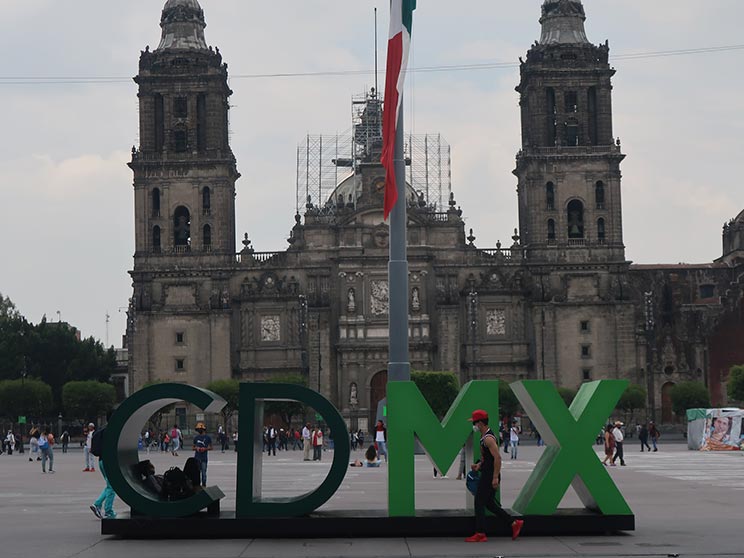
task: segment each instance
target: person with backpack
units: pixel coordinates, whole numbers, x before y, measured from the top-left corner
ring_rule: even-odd
[[[62,450],[63,453],[67,453],[70,440],[70,435],[69,433],[66,429],[62,434],[61,436]]]
[[[53,446],[55,442],[53,434],[50,433],[48,429],[45,428],[42,433],[39,439],[39,447],[42,457],[41,466],[42,464],[42,473],[46,473],[46,463],[49,462],[49,473],[52,474],[56,471],[53,470],[54,460]]]
[[[193,440],[193,449],[195,453],[194,457],[197,461],[199,463],[201,475],[201,485],[206,488],[207,482],[208,452],[213,449],[211,437],[206,434],[206,425],[202,422],[197,422],[195,429],[198,433]]]
[[[105,428],[90,433],[90,445],[89,452],[91,456],[98,457],[98,463],[100,471],[105,481],[106,485],[97,499],[90,508],[99,519],[115,519],[117,516],[113,508],[113,504],[115,499],[116,494],[111,486],[107,476],[102,455],[105,432]]]
[[[180,449],[181,431],[175,423],[171,431],[170,437],[172,441],[172,456],[178,456],[178,450]]]

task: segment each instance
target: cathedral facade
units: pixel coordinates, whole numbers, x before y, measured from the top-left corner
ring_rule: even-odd
[[[509,245],[484,250],[465,229],[461,211],[452,195],[444,208],[427,203],[411,188],[408,195],[410,361],[413,369],[456,372],[462,382],[472,379],[547,379],[575,390],[583,381],[624,377],[649,389],[648,415],[673,422],[668,392],[674,383],[692,379],[708,383],[716,402],[725,402],[725,371],[741,357],[724,336],[742,330],[737,270],[744,250],[744,216],[726,225],[723,258],[700,266],[633,265],[626,259],[623,241],[621,169],[624,154],[613,133],[612,78],[608,44],[594,45],[586,38],[584,8],[580,0],[546,0],[542,8],[542,33],[521,62],[519,91],[522,123],[522,145],[516,159],[519,225]],[[134,390],[157,379],[204,386],[217,378],[263,381],[298,375],[332,401],[353,426],[366,428],[386,390],[388,354],[388,227],[381,212],[384,171],[379,162],[380,143],[368,140],[349,164],[350,173],[327,200],[310,200],[296,216],[287,251],[256,253],[247,237],[240,252],[236,247],[235,200],[239,173],[228,135],[229,88],[222,54],[208,45],[204,37],[205,19],[197,0],[168,0],[161,16],[162,39],[157,49],[142,51],[138,76],[141,146],[133,148],[136,237],[128,339],[130,384]],[[366,97],[365,115],[379,114],[382,102],[374,91]]]

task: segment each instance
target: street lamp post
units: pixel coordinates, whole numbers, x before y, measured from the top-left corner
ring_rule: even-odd
[[[656,420],[655,413],[656,409],[655,398],[654,358],[655,354],[655,332],[654,303],[653,292],[649,291],[644,293],[645,332],[647,345],[646,366],[647,384],[649,409],[651,420]]]

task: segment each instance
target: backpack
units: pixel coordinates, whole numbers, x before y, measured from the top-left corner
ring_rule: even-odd
[[[187,498],[193,494],[193,487],[191,482],[183,471],[177,467],[172,467],[163,475],[162,490],[162,498],[169,500],[179,500]]]
[[[91,441],[90,453],[97,457],[101,457],[103,449],[103,440],[105,429],[105,427],[100,429],[95,430],[92,436]]]

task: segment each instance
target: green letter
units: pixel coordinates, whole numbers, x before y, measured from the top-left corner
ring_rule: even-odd
[[[159,409],[176,402],[186,401],[207,412],[217,413],[226,403],[221,397],[209,391],[191,386],[180,384],[156,384],[136,392],[122,403],[114,413],[106,428],[102,458],[109,482],[118,496],[135,511],[143,515],[159,517],[182,517],[192,515],[225,496],[218,487],[210,487],[186,499],[174,502],[161,501],[153,492],[147,490],[133,468],[139,462],[138,447],[138,438],[146,421]]]
[[[390,516],[415,516],[414,448],[416,435],[432,462],[442,471],[447,471],[472,433],[472,424],[468,420],[475,409],[482,409],[488,412],[495,425],[498,421],[498,381],[471,381],[465,385],[440,424],[414,382],[395,381],[387,384],[389,466],[388,483],[388,507]]]
[[[596,510],[606,515],[632,515],[631,510],[593,449],[594,441],[628,385],[628,381],[616,380],[604,380],[583,384],[571,405],[567,408],[553,384],[548,381],[527,381],[514,382],[510,387],[548,445],[513,506],[514,510],[525,515],[553,515],[569,486],[573,486],[586,508]]]
[[[328,400],[318,393],[302,386],[288,384],[244,383],[240,387],[240,401],[237,506],[236,517],[241,518],[251,517],[298,516],[309,514],[321,506],[332,497],[344,479],[349,464],[350,450],[349,434],[343,418]],[[261,492],[262,454],[263,404],[264,400],[290,400],[300,402],[312,407],[323,417],[330,428],[334,444],[333,462],[329,474],[318,488],[300,497],[286,498],[263,498]]]

